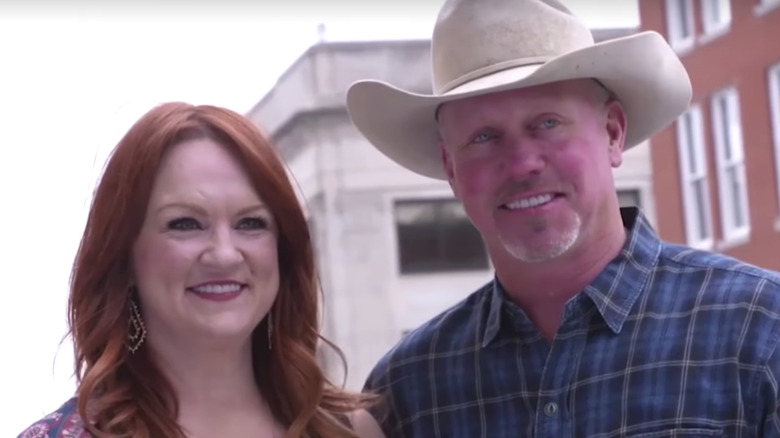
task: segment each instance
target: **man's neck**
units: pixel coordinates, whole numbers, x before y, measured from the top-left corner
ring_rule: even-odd
[[[496,257],[494,263],[497,277],[509,299],[522,308],[542,334],[551,341],[558,329],[563,309],[567,302],[595,280],[611,261],[616,258],[625,243],[626,231],[621,227],[617,232],[613,231],[607,235],[599,236],[591,242],[579,242],[571,252],[552,261],[544,263],[521,263],[507,255]]]

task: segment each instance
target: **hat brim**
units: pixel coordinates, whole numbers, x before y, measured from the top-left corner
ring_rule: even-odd
[[[427,95],[408,92],[383,81],[365,80],[353,83],[347,91],[346,104],[352,123],[379,151],[400,165],[414,172],[435,179],[446,179],[438,147],[439,135],[435,114],[437,107],[446,102],[479,95],[572,79],[596,78],[618,97],[626,113],[627,123],[625,150],[635,146],[667,126],[686,110],[690,103],[692,92],[689,76],[678,57],[658,33],[649,31],[599,43],[552,59],[543,64],[518,67],[500,71],[468,82],[447,93],[440,95]]]

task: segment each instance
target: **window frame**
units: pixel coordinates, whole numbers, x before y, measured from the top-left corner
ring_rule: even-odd
[[[672,48],[678,53],[686,51],[690,49],[694,46],[696,35],[696,30],[694,17],[693,0],[665,0],[665,11],[667,31],[667,38]],[[687,35],[682,35],[686,27],[689,32]],[[680,16],[682,10],[685,16]]]
[[[714,243],[712,216],[706,146],[704,140],[704,131],[701,107],[697,104],[693,104],[677,120],[676,124],[677,144],[682,195],[684,223],[687,244],[692,247],[703,249],[711,249]],[[697,202],[694,186],[698,182],[702,183],[701,194],[704,198]],[[690,126],[685,123],[686,118],[689,118]],[[701,223],[707,230],[701,230]],[[694,144],[688,143],[689,138]],[[694,170],[690,171],[693,163]],[[691,131],[687,132],[689,126]]]
[[[758,0],[756,5],[754,8],[754,14],[757,16],[762,16],[775,9],[780,7],[780,0]]]
[[[750,231],[750,215],[748,185],[745,164],[745,153],[738,91],[735,87],[729,86],[714,93],[710,99],[711,128],[715,150],[715,155],[722,240],[726,243],[741,241],[749,237]],[[733,213],[738,211],[744,223],[737,224]],[[732,178],[736,178],[737,192],[732,193],[735,183]]]
[[[700,10],[703,29],[703,34],[707,36],[720,34],[725,32],[730,28],[733,16],[730,0],[700,0]],[[720,2],[720,8],[717,10],[722,13],[725,12],[722,16],[718,17],[718,21],[713,21],[712,19],[714,2]]]
[[[775,162],[775,182],[777,198],[777,228],[780,229],[780,60],[769,67],[767,71],[767,83],[772,131],[773,146]]]
[[[623,187],[616,187],[616,191],[618,196],[618,200],[620,200],[620,196],[621,192],[624,193],[630,193],[636,195],[637,204],[631,206],[637,207],[641,210],[644,210],[643,206],[644,196],[640,187],[632,186],[627,186]],[[627,205],[619,205],[622,207],[630,207]]]
[[[471,237],[476,237],[482,245],[481,261],[479,266],[465,266],[469,263],[464,263],[461,267],[454,263],[448,266],[445,258],[441,258],[442,263],[441,267],[425,269],[409,269],[408,265],[404,263],[403,255],[404,253],[403,243],[400,229],[402,225],[398,219],[398,212],[399,206],[414,204],[434,205],[438,208],[448,205],[457,205],[462,209],[463,207],[457,199],[451,196],[432,196],[428,197],[397,197],[391,200],[392,222],[395,244],[395,254],[396,270],[397,274],[403,277],[411,276],[424,275],[449,274],[459,272],[478,272],[490,269],[490,262],[487,250],[478,231],[464,214],[464,220],[468,225],[476,234]],[[443,227],[437,226],[436,229],[439,230]]]

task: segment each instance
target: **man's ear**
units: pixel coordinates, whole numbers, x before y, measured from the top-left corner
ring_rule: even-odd
[[[609,157],[612,167],[619,167],[622,163],[622,158],[625,142],[625,136],[627,125],[627,120],[624,109],[618,100],[613,99],[605,104],[606,118],[605,128],[609,141]]]
[[[456,191],[456,187],[453,183],[455,178],[455,174],[451,158],[444,144],[443,140],[439,140],[439,147],[442,164],[446,174],[448,182],[456,198],[458,197],[458,193]]]

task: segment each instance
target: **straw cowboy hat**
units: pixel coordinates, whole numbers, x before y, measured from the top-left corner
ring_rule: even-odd
[[[589,28],[558,0],[447,0],[440,11],[434,29],[431,43],[433,95],[411,93],[382,81],[364,80],[352,84],[347,92],[347,108],[354,125],[377,149],[400,165],[419,174],[438,179],[446,179],[438,147],[439,135],[435,114],[439,105],[452,100],[506,90],[577,78],[595,78],[616,95],[621,102],[627,115],[625,149],[633,147],[668,125],[687,109],[691,98],[691,84],[687,73],[679,59],[662,37],[654,32],[643,32],[595,44]]]

